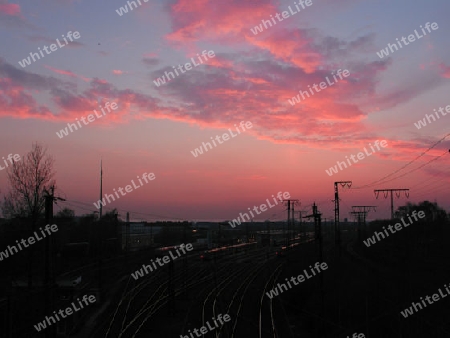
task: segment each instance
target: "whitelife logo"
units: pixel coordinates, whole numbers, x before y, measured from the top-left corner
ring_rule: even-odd
[[[316,93],[311,89],[314,88],[315,92],[319,93],[322,90],[328,88],[328,85],[331,86],[340,81],[338,79],[342,80],[350,75],[350,73],[347,69],[343,70],[343,71],[340,69],[336,71],[336,75],[335,75],[333,71],[331,75],[332,75],[335,81],[335,82],[330,81],[327,75],[325,78],[327,82],[321,82],[318,86],[315,82],[312,86],[308,85],[309,90],[312,96]],[[300,96],[304,102],[305,99],[310,97],[310,94],[306,91],[299,90],[299,94],[298,94],[294,97],[292,97],[292,100],[288,98],[288,102],[293,106],[301,101]],[[339,79],[335,76],[337,75]]]
[[[28,238],[27,240],[23,239],[19,242],[17,239],[16,242],[17,247],[14,245],[10,246],[8,245],[7,249],[4,251],[0,251],[0,261],[1,261],[11,256],[15,253],[17,253],[23,249],[22,246],[26,248],[31,245],[47,237],[46,232],[49,236],[53,233],[59,230],[56,224],[52,225],[48,224],[44,227],[44,231],[40,226],[39,230],[40,230],[43,237],[39,237],[38,233],[35,231],[33,234],[34,236]],[[18,246],[19,250],[17,248]]]
[[[379,242],[380,240],[385,238],[385,235],[389,237],[389,233],[385,227],[384,226],[382,227],[384,232],[374,232],[375,235],[369,238],[367,238],[367,241],[363,240],[364,244],[368,247],[377,243],[377,239]],[[392,235],[398,231],[402,230],[402,224],[397,222],[394,226],[396,231],[393,230],[393,226],[391,225],[387,226]],[[418,215],[420,219],[425,217],[425,215],[424,211],[419,211],[418,214],[416,210],[415,209],[412,213],[412,218],[413,216],[416,222],[418,221],[417,217]],[[408,218],[411,223],[405,223],[404,219],[402,216],[401,221],[405,227],[407,227],[413,223],[413,222],[411,218],[407,213]]]
[[[278,20],[279,23],[280,22],[287,18],[291,15],[295,15],[301,11],[300,6],[304,9],[306,8],[305,5],[308,7],[312,5],[312,0],[299,0],[297,5],[297,2],[293,2],[298,12],[293,11],[290,5],[289,7],[288,5],[289,11],[284,11],[280,14],[283,18],[282,20],[279,13],[276,13],[275,16]],[[267,20],[262,19],[260,25],[250,29],[253,34],[256,35],[263,32],[264,30],[265,29],[263,28],[268,29],[268,27],[266,23],[271,27],[272,27],[272,23],[268,20]],[[278,22],[275,19],[271,14],[270,16],[272,21],[274,25]],[[263,27],[264,24],[264,28]]]
[[[328,170],[327,169],[325,170],[328,175],[331,176],[338,173],[338,165],[340,170],[343,170],[341,164],[346,168],[347,168],[347,164],[345,162],[341,162],[337,161],[337,165],[336,165]],[[380,149],[380,144],[383,148],[387,146],[387,141],[383,140],[382,141],[376,140],[374,145],[379,151]],[[373,152],[373,153],[368,152],[366,148],[364,147],[365,154],[370,157],[375,151],[370,142],[369,144],[370,146]],[[359,152],[356,156],[360,161],[361,160],[365,158],[365,156],[363,152]],[[354,158],[355,156],[356,155],[351,154],[350,157],[355,164],[359,161]],[[352,164],[348,156],[345,156],[350,167]]]
[[[410,43],[415,41],[417,36],[417,39],[419,39],[427,35],[427,34],[421,24],[420,26],[421,30],[424,35],[420,35],[417,31],[418,30],[414,30],[415,35],[413,34],[408,35],[408,38],[407,38],[409,42],[407,42],[405,36],[400,39],[406,47]],[[394,54],[394,49],[393,49],[395,46],[395,51],[398,51],[398,48],[396,44],[392,44],[388,43],[388,47],[377,52],[377,54],[381,59],[386,56],[386,57],[390,55],[389,51]],[[430,26],[432,30],[436,30],[439,28],[437,23],[435,22],[434,21],[431,25],[428,21],[425,25],[426,30],[427,29],[428,33],[431,33]],[[401,48],[403,47],[401,43],[398,38],[396,38],[398,46]]]
[[[1,170],[5,169],[9,167],[7,160],[9,161],[12,166],[13,162],[13,159],[15,163],[16,162],[20,161],[21,159],[19,154],[8,154],[6,161],[4,157],[2,157],[3,161],[4,161],[5,167],[2,167],[0,164],[0,170]]]
[[[208,333],[208,327],[210,332],[222,326],[227,322],[231,321],[231,317],[227,314],[223,315],[223,321],[222,318],[222,314],[219,314],[216,318],[212,316],[212,319],[215,325],[213,328],[207,320],[205,324],[209,327],[203,326],[199,329],[195,329],[193,330],[196,336],[197,337],[201,337],[206,334]],[[186,335],[184,336],[180,334],[180,338],[194,338],[194,334],[189,330],[188,329],[189,335],[190,336]],[[216,322],[219,321],[220,325]]]
[[[104,107],[98,106],[101,110],[102,114],[98,115],[96,110],[92,111],[96,114],[89,114],[87,117],[87,122],[84,120],[86,119],[83,115],[80,122],[77,117],[76,119],[77,124],[78,122],[78,126],[80,129],[82,128],[81,121],[86,125],[87,125],[91,122],[95,122],[95,117],[100,118],[107,114],[106,113],[103,108]],[[64,137],[69,135],[69,129],[71,133],[72,132],[78,129],[76,124],[67,123],[68,127],[64,128],[66,129],[61,129],[60,132],[56,132],[57,135],[60,139]],[[109,112],[111,112],[109,105],[111,105],[112,110],[116,110],[118,107],[117,103],[113,102],[113,103],[106,102],[104,108],[106,108],[109,114]],[[72,128],[73,126],[74,130]]]
[[[211,50],[207,52],[204,49],[201,56],[197,54],[199,62],[201,63],[197,64],[192,56],[191,60],[193,62],[191,63],[187,62],[184,66],[187,70],[183,71],[183,65],[178,65],[178,69],[179,69],[181,73],[185,73],[190,70],[192,69],[192,65],[192,63],[195,67],[196,67],[203,63],[203,62],[201,58],[202,56],[206,62],[207,61],[209,56],[209,58],[213,58],[215,57],[215,53]],[[175,75],[170,71],[168,72],[166,71],[162,78],[156,78],[158,79],[153,81],[157,87],[161,86],[161,85],[166,83],[166,79],[167,77],[167,82],[171,80],[169,77],[170,74],[174,80],[175,79]],[[175,66],[171,66],[173,67],[177,77],[178,76],[180,75],[177,70]]]
[[[98,209],[100,209],[100,204],[104,207],[107,203],[106,204],[105,199],[106,197],[107,202],[111,204],[110,197],[111,197],[113,202],[114,201],[115,201],[114,195],[111,194],[109,195],[105,193],[105,198],[102,198],[102,200],[98,200],[98,202],[93,202],[94,206]],[[128,185],[125,187],[125,191],[128,193],[133,191],[133,187],[136,189],[137,189],[144,185],[138,175],[137,177],[141,185],[137,187],[133,179],[131,182],[134,186]],[[155,179],[155,177],[154,173],[149,173],[151,174],[143,173],[142,178],[147,184],[149,179],[150,181]],[[123,189],[121,186],[118,190],[120,192],[121,196],[125,196],[127,194],[123,192],[124,187]],[[113,189],[118,200],[120,197],[116,189]]]
[[[244,223],[244,216],[246,216],[248,221],[251,219],[249,215],[245,212],[244,213],[240,213],[238,218],[228,222],[233,229],[237,225],[235,224],[240,225],[241,223],[240,218]],[[289,192],[279,192],[277,195],[279,201],[282,202],[284,197],[284,199],[288,199],[291,197],[290,196]],[[262,212],[258,212],[258,206],[254,206],[253,209],[257,215],[261,214],[263,212],[267,211],[267,205],[263,203],[259,207],[261,211]],[[275,204],[276,205],[272,205],[269,201],[269,199],[265,199],[269,207],[269,209],[277,205],[278,205],[277,197],[276,199],[273,194],[272,196],[273,200]],[[248,208],[250,214],[254,219],[254,215],[250,209],[251,208]]]
[[[40,58],[38,53],[34,53],[30,52],[30,55],[28,58],[18,62],[22,68],[25,68],[26,66],[31,64],[30,56],[34,63],[36,61],[35,57],[35,55],[38,61]],[[75,41],[71,37],[73,36],[74,39],[79,39],[81,34],[77,31],[76,31],[72,34],[72,30],[67,33],[67,37],[71,42]],[[50,47],[50,51],[48,51],[49,46],[44,46],[43,48],[44,50],[47,54],[48,55],[57,50],[58,48],[56,44],[51,44]],[[66,44],[61,44],[58,37],[55,41],[57,42],[59,47],[61,48],[69,44],[69,43],[64,35],[62,35],[63,38]],[[38,47],[39,52],[42,58],[45,56],[42,51],[40,47]]]
[[[203,154],[203,149],[204,149],[206,153],[208,150],[207,145],[211,149],[213,148],[211,144],[208,142],[202,142],[202,144],[203,145],[191,152],[194,157],[198,157],[199,155]],[[252,123],[248,121],[244,123],[244,121],[241,121],[240,124],[241,129],[242,127],[242,131],[245,131],[244,124],[247,129],[253,128],[252,127]],[[236,130],[238,134],[233,134],[232,129],[228,129],[232,138],[236,137],[240,132],[239,128],[235,123]],[[224,133],[222,136],[223,141],[226,141],[230,139],[228,133]],[[224,144],[221,141],[219,134],[215,138],[219,144]],[[211,139],[214,145],[214,147],[218,147],[217,146],[212,136]]]
[[[151,264],[153,265],[148,265],[142,264],[143,268],[140,269],[131,274],[134,279],[136,280],[141,277],[142,277],[150,272],[156,271],[158,267],[157,266],[153,260],[152,258],[151,260]],[[170,257],[174,260],[181,256],[181,255],[177,248],[175,250],[178,256],[174,256],[171,251],[169,251],[169,255],[164,256],[161,260],[159,257],[155,259],[159,266],[161,267],[170,262]],[[188,252],[193,250],[193,245],[190,243],[186,244],[182,244],[179,246],[180,252],[181,250],[184,255]],[[162,261],[163,263],[160,262]]]
[[[414,314],[414,312],[417,312],[427,306],[427,305],[423,297],[420,297],[422,304],[420,304],[420,302],[416,303],[412,302],[412,306],[400,312],[404,318],[406,318]],[[425,298],[427,301],[429,305],[430,305],[437,301],[450,295],[450,290],[448,285],[444,283],[444,286],[447,292],[445,295],[440,288],[438,289],[440,294],[434,293],[431,298],[428,294]],[[430,298],[434,299],[431,302]],[[441,296],[442,298],[439,297]],[[423,308],[422,306],[423,303]]]
[[[132,1],[127,1],[127,5],[124,6],[126,7],[121,7],[117,10],[116,11],[119,16],[121,16],[124,14],[128,13],[128,5],[131,11],[132,10],[135,8],[139,7],[138,6],[136,2],[137,1],[140,4],[138,5],[142,6],[141,0],[136,0],[136,1]],[[142,0],[145,3],[149,2],[149,0]],[[134,8],[132,7],[132,3],[135,7]]]
[[[415,126],[418,130],[427,125],[427,120],[429,125],[431,123],[436,121],[436,118],[432,115],[425,114],[425,118],[422,120],[420,120],[416,123],[414,123]],[[442,116],[446,116],[448,112],[449,114],[450,112],[450,105],[447,105],[445,108],[445,113],[443,107],[439,107],[439,108],[436,112],[436,109],[434,109],[434,113],[438,120],[439,118],[440,120],[440,114],[439,116],[438,112],[441,113]],[[433,121],[429,120],[432,118]]]
[[[296,277],[294,276],[290,278],[290,280],[295,286],[298,285],[308,279],[312,278],[314,276],[319,273],[329,268],[325,262],[320,263],[316,262],[313,268],[310,264],[310,271],[312,275],[309,275],[305,268],[304,271],[303,269],[304,275],[301,274]],[[288,291],[286,284],[282,283],[278,283],[276,288],[273,289],[268,292],[266,292],[266,295],[271,299],[276,296],[277,296],[283,292],[282,286],[283,287],[284,287],[286,292],[287,291]],[[290,290],[292,287],[287,277],[285,279],[289,287]],[[280,291],[280,293],[278,293],[278,288]],[[316,269],[317,273],[314,271]],[[298,279],[298,284],[297,282]],[[305,278],[306,275],[306,279]]]
[[[94,295],[89,295],[91,296],[83,295],[81,302],[79,298],[77,298],[79,309],[76,303],[72,301],[71,306],[64,309],[60,309],[58,312],[63,319],[70,315],[74,314],[74,312],[77,312],[84,308],[83,303],[87,306],[97,301]],[[61,321],[56,311],[53,311],[53,315],[46,316],[44,320],[36,325],[34,325],[35,329],[39,332],[44,329],[51,325],[56,323],[56,321]]]

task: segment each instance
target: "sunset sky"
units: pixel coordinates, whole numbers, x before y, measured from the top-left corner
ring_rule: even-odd
[[[145,173],[154,173],[156,178],[108,205],[104,210],[118,208],[122,218],[129,210],[133,220],[177,219],[198,220],[222,220],[231,219],[285,190],[302,204],[296,209],[310,211],[314,200],[325,218],[333,217],[333,181],[353,180],[352,189],[341,189],[341,219],[348,217],[352,205],[376,205],[379,209],[368,218],[389,218],[391,202],[381,195],[376,200],[373,189],[410,188],[410,197],[395,198],[395,206],[429,199],[450,210],[450,175],[450,136],[428,151],[430,147],[449,133],[450,113],[418,129],[414,124],[436,109],[450,105],[449,0],[416,1],[404,0],[313,0],[311,5],[254,35],[251,29],[279,13],[295,8],[294,1],[244,0],[151,0],[120,16],[116,10],[127,5],[127,1],[47,0],[0,0],[0,158],[11,154],[25,155],[36,141],[46,146],[55,160],[57,195],[68,199],[55,207],[55,212],[64,207],[73,208],[78,216],[98,210],[92,205],[99,200],[100,158],[103,162],[103,193],[111,193]],[[205,50],[214,52],[215,56],[158,87],[153,82],[175,66],[190,62]],[[57,133],[107,102],[116,103],[119,108],[60,138]],[[386,140],[388,146],[331,176],[326,173],[327,169],[373,145],[376,140]],[[202,144],[235,128],[241,121],[253,123],[251,128],[194,158],[191,152]],[[350,75],[292,106],[288,100],[329,77],[339,69],[349,71]],[[438,28],[382,58],[376,54],[400,38],[419,32],[427,22],[438,24]],[[56,42],[56,38],[64,45],[25,66],[22,60]],[[284,208],[277,205],[254,219],[286,219]],[[6,170],[0,170],[0,198],[8,189]],[[79,32],[80,37],[65,45],[61,37],[69,32]]]

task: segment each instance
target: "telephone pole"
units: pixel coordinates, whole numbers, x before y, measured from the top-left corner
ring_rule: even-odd
[[[365,217],[365,212],[361,211],[353,211],[349,213],[353,215],[357,218],[357,224],[358,238],[358,242],[360,242],[362,238],[361,233],[361,225],[363,223],[365,225],[365,221],[364,223],[361,221],[364,214],[364,219]]]
[[[353,212],[361,212],[363,215],[364,216],[363,219],[364,225],[366,221],[365,215],[373,209],[374,212],[376,212],[376,206],[352,206],[353,210]]]
[[[314,219],[315,239],[316,244],[318,244],[319,252],[319,261],[322,262],[322,239],[321,220],[321,216],[322,214],[318,212],[316,204],[315,205],[315,201],[312,207],[313,211],[312,215],[307,215],[303,218],[308,218],[313,217]]]
[[[100,181],[100,200],[103,201],[102,198],[102,174],[103,176],[102,167],[102,158],[101,160],[101,164]],[[102,217],[102,203],[100,203],[99,216],[100,220]]]
[[[352,206],[353,211],[349,213],[352,214],[356,216],[358,220],[358,240],[361,241],[361,223],[363,227],[364,225],[364,232],[366,229],[366,214],[372,210],[376,212],[376,206]]]
[[[183,270],[184,276],[183,280],[184,296],[188,299],[187,283],[188,277],[188,264],[187,255],[184,255],[183,260]],[[186,245],[187,239],[187,235],[186,231],[187,231],[189,225],[188,223],[184,223],[183,226],[183,247],[187,246]]]
[[[399,199],[402,191],[405,192],[405,195],[408,199],[409,197],[409,189],[376,189],[378,190],[374,190],[374,192],[377,200],[380,192],[383,192],[384,196],[384,198],[387,198],[390,192],[391,204],[391,219],[394,219],[394,215],[393,196],[393,191]]]
[[[303,211],[297,211],[299,215],[299,227],[298,231],[299,233],[299,237],[302,241],[301,231],[302,233],[302,215]]]
[[[318,212],[316,204],[315,205],[315,201],[312,207],[313,211],[312,215],[308,215],[304,217],[307,218],[313,217],[314,219],[315,231],[315,242],[318,246],[319,252],[319,262],[323,262],[322,245],[322,238],[321,221],[321,217],[322,213]],[[324,283],[323,274],[321,274],[320,277],[320,282],[321,304],[321,312],[322,318],[324,315]],[[318,325],[318,330],[321,331],[320,327],[322,327],[322,325]]]
[[[44,279],[45,301],[45,313],[51,313],[54,306],[54,297],[55,281],[53,267],[52,244],[53,238],[47,235],[45,239],[45,268]],[[56,200],[60,200],[64,201],[66,200],[58,197],[56,199],[54,196],[54,186],[50,187],[51,193],[44,189],[45,195],[45,215],[46,223],[50,225],[53,219],[53,204]],[[56,326],[50,326],[46,331],[46,338],[56,338]]]
[[[129,248],[130,230],[130,215],[128,211],[126,214],[125,235],[125,241],[126,239],[125,246],[125,250],[127,257],[129,252]]]
[[[340,252],[340,242],[341,242],[340,238],[339,217],[339,194],[338,190],[339,184],[344,188],[346,187],[350,188],[352,184],[352,181],[336,181],[338,182],[334,182],[335,200],[334,198],[335,206],[335,243],[338,249],[338,252]]]
[[[294,204],[298,204],[299,200],[297,199],[285,199],[287,200],[283,200],[283,202],[287,202],[287,212],[288,210],[287,219],[287,241],[285,237],[286,242],[287,250],[289,250],[290,232],[289,234],[290,229],[291,217],[291,204],[292,206],[292,212],[294,209]],[[293,215],[292,218],[293,220]]]

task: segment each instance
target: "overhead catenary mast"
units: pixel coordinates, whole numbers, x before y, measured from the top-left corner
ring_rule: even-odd
[[[100,201],[102,201],[102,160],[101,158],[101,163],[100,180]],[[99,219],[101,219],[102,215],[102,203],[100,203]]]
[[[338,182],[334,182],[335,200],[334,199],[335,205],[335,210],[334,208],[335,214],[335,242],[336,246],[338,249],[338,254],[340,254],[340,245],[341,241],[340,237],[339,216],[339,196],[338,191],[339,183],[343,188],[346,187],[351,188],[352,182],[353,181],[336,181]]]
[[[391,219],[394,219],[394,208],[393,197],[393,193],[394,191],[398,199],[400,196],[401,192],[404,192],[406,197],[409,198],[409,189],[375,189],[374,192],[377,199],[378,199],[379,193],[379,192],[383,192],[384,196],[384,198],[388,198],[387,197],[390,192],[391,206]]]

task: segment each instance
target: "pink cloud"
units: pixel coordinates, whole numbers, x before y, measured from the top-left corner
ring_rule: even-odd
[[[312,73],[323,62],[323,58],[319,51],[313,45],[313,38],[308,35],[306,30],[300,30],[288,31],[285,30],[276,32],[264,37],[265,38],[248,36],[247,39],[252,44],[268,51],[281,60],[292,63],[298,67],[304,69],[306,73]]]
[[[179,0],[177,3],[171,6],[171,13],[173,21],[173,29],[175,30],[166,37],[171,41],[179,43],[189,41],[194,42],[201,39],[216,39],[225,40],[228,38],[235,40],[239,37],[250,32],[249,18],[255,21],[255,25],[260,23],[261,19],[266,18],[277,9],[271,4],[258,3],[256,7],[254,2],[221,2],[209,0]],[[240,40],[244,41],[243,36]]]
[[[65,75],[76,78],[81,78],[83,81],[88,82],[90,81],[90,79],[82,76],[80,76],[70,71],[57,69],[49,66],[47,65],[44,66],[44,67],[58,74]]]
[[[423,89],[411,85],[390,93],[383,97],[377,94],[376,87],[379,75],[386,70],[391,61],[359,61],[358,54],[370,50],[374,35],[368,35],[349,41],[322,35],[316,30],[274,28],[254,37],[250,29],[278,10],[271,4],[255,5],[249,2],[236,3],[214,2],[207,0],[180,0],[170,7],[173,31],[165,37],[172,43],[190,42],[186,55],[199,52],[195,44],[199,41],[212,41],[224,44],[240,44],[248,48],[235,53],[218,54],[200,67],[192,69],[188,75],[182,75],[158,88],[158,99],[148,94],[140,94],[130,89],[119,89],[105,80],[93,79],[84,93],[78,94],[71,90],[70,83],[65,83],[66,90],[55,86],[47,89],[60,110],[57,115],[59,119],[73,118],[73,108],[88,110],[93,101],[98,97],[117,98],[120,110],[110,122],[121,123],[134,119],[169,119],[211,128],[227,128],[237,121],[246,120],[258,126],[248,133],[255,137],[279,143],[304,144],[313,147],[326,148],[335,143],[351,146],[368,144],[377,133],[364,123],[367,113],[362,104],[375,103],[382,108],[395,106],[416,96]],[[293,106],[287,102],[300,91],[324,81],[335,70],[342,67],[343,56],[348,64],[351,76]],[[156,68],[161,61],[156,53],[144,54],[143,64]],[[161,76],[165,70],[172,70],[168,65],[149,73],[149,78],[153,79]],[[123,70],[111,70],[114,75],[125,74]],[[434,79],[425,79],[426,83],[433,84]],[[336,50],[344,50],[343,54],[335,53]],[[249,16],[256,22],[249,24]],[[30,88],[22,85],[28,93]],[[137,110],[137,115],[128,113]]]
[[[98,107],[98,97],[107,97],[109,102],[117,102],[119,109],[112,114],[108,114],[108,119],[99,120],[97,124],[115,124],[126,123],[132,119],[168,119],[198,125],[202,127],[227,129],[239,120],[249,121],[258,128],[249,129],[247,133],[259,139],[279,143],[302,144],[312,148],[331,149],[338,144],[340,149],[347,148],[363,147],[379,137],[361,123],[362,113],[356,104],[338,102],[339,95],[349,95],[350,90],[344,87],[356,85],[349,83],[343,84],[342,89],[331,91],[322,99],[310,98],[309,102],[289,110],[274,98],[290,89],[271,83],[267,74],[260,75],[261,81],[247,81],[250,87],[246,88],[239,84],[248,79],[258,78],[252,72],[260,74],[258,66],[271,70],[271,74],[283,74],[283,68],[277,64],[261,65],[248,61],[246,69],[250,71],[237,77],[237,83],[232,80],[224,81],[232,69],[211,67],[207,69],[212,79],[196,87],[191,84],[201,82],[197,77],[205,78],[204,73],[193,71],[190,77],[179,78],[179,84],[173,83],[171,90],[176,96],[188,95],[193,106],[189,107],[179,106],[169,107],[157,99],[145,94],[141,94],[129,89],[121,90],[105,80],[95,78],[90,81],[89,86],[84,92],[78,94],[72,83],[35,74],[11,66],[0,60],[0,116],[10,116],[16,118],[34,118],[55,121],[71,121],[90,114]],[[37,90],[48,93],[58,109],[52,111],[47,107],[38,105],[32,94]],[[421,142],[402,142],[388,139],[388,143],[392,148],[413,152],[420,148]],[[297,77],[289,69],[286,73],[293,78],[285,77],[280,83],[290,82]],[[266,179],[263,175],[246,176],[245,180],[255,180]],[[373,67],[366,76],[373,77],[377,70]],[[204,111],[201,115],[192,114],[192,109]],[[229,96],[239,95],[239,100],[230,100]],[[74,74],[68,71],[62,71],[71,78]],[[179,90],[187,87],[191,90],[186,92]],[[140,114],[128,114],[137,109]],[[354,86],[354,90],[365,90]],[[318,74],[308,74],[310,78]],[[274,97],[267,98],[271,93]]]
[[[450,78],[450,66],[447,66],[443,63],[442,63],[439,65],[440,67],[442,77],[446,78]]]
[[[150,53],[146,53],[142,56],[145,58],[154,58],[158,57],[157,53],[151,52]]]
[[[209,0],[180,0],[175,4],[171,6],[171,14],[173,31],[166,36],[169,41],[180,46],[186,46],[189,55],[198,52],[195,44],[200,41],[210,41],[214,43],[235,44],[254,46],[261,51],[267,51],[279,60],[290,63],[302,69],[307,73],[312,73],[318,67],[323,64],[327,57],[334,57],[328,53],[336,48],[327,48],[329,43],[337,43],[348,50],[357,51],[366,51],[374,39],[374,35],[359,37],[354,41],[348,42],[342,41],[335,38],[322,38],[315,30],[307,29],[286,29],[281,26],[275,26],[255,36],[250,29],[261,24],[261,20],[269,18],[280,10],[274,4],[268,3],[240,2],[220,2]]]
[[[21,15],[21,10],[19,5],[17,4],[11,4],[5,3],[7,4],[1,4],[0,2],[0,14],[8,15],[11,16],[15,16],[20,17]]]

